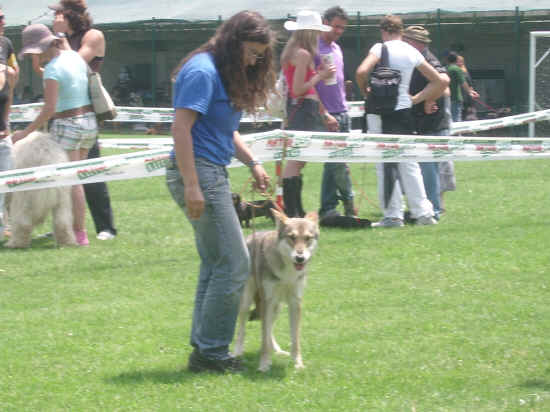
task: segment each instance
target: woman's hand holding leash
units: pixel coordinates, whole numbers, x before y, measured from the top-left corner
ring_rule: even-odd
[[[265,193],[269,185],[270,180],[269,176],[261,164],[257,163],[250,167],[251,172],[255,180],[255,188],[262,193]]]

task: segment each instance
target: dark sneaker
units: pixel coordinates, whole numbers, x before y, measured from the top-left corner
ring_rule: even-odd
[[[240,372],[244,370],[244,368],[240,359],[234,357],[230,357],[226,359],[216,359],[208,358],[200,354],[198,350],[194,349],[190,356],[188,363],[188,369],[193,372],[215,371],[216,372]]]
[[[354,228],[371,228],[371,220],[356,217],[336,215],[338,216],[334,216],[324,217],[320,220],[320,225],[324,227]]]
[[[335,209],[332,209],[320,214],[320,219],[328,218],[337,216],[341,216],[340,212],[339,211]]]

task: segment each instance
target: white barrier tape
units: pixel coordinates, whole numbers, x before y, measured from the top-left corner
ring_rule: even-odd
[[[550,120],[550,109],[549,109],[539,111],[530,113],[526,113],[510,116],[494,119],[490,119],[462,122],[452,124],[451,131],[451,135],[457,135],[463,133],[473,133],[507,127],[513,127],[541,121],[546,121]]]
[[[152,137],[152,138],[104,139],[99,139],[100,148],[133,149],[146,149],[173,148],[173,137]],[[264,137],[279,136],[281,132],[279,128],[275,130],[258,133],[242,135],[243,140],[247,143],[254,140],[263,139]]]
[[[109,122],[132,122],[173,123],[174,113],[174,108],[132,107],[116,106],[117,114],[116,118]],[[33,104],[15,105],[12,106],[10,112],[9,119],[11,123],[24,122],[32,122],[40,112],[44,103],[31,103]],[[282,119],[270,116],[265,110],[261,110],[256,116],[246,114],[241,118],[241,123],[249,123],[276,122],[280,123]]]
[[[528,123],[541,121],[550,120],[550,109],[530,113],[526,113],[494,119],[489,119],[455,123],[451,127],[451,134],[455,135],[463,133],[472,133],[506,127],[520,126]],[[117,106],[117,118],[112,121],[121,122],[137,122],[170,123],[173,121],[174,110],[171,108],[153,108],[127,107]],[[19,105],[12,106],[10,114],[10,122],[29,122],[34,120],[40,111],[42,103],[33,103],[35,104]],[[281,119],[270,116],[267,112],[261,111],[255,116],[246,115],[241,119],[241,123],[281,122]],[[351,117],[362,117],[364,113],[364,104],[361,100],[352,102],[347,102],[348,108],[348,112]]]
[[[95,182],[138,178],[162,175],[169,158],[170,150],[164,149],[137,153],[104,157],[94,160],[88,160],[48,165],[35,168],[17,169],[0,173],[0,193],[17,191],[38,189]]]
[[[130,150],[135,149],[150,149],[167,148],[171,149],[173,146],[173,140],[170,136],[169,138],[151,138],[147,139],[143,138],[133,139],[99,139],[99,143],[102,148],[107,148],[126,149]]]
[[[242,136],[258,158],[263,161],[282,160],[286,140],[286,159],[314,162],[414,162],[457,160],[468,161],[550,158],[550,139],[475,138],[463,137],[420,136],[347,134],[343,133],[325,133],[273,130],[272,131]],[[34,168],[12,170],[0,173],[0,193],[7,192],[95,182],[138,178],[162,175],[169,159],[170,148],[166,148],[127,154],[103,157],[98,159],[43,166]],[[241,166],[240,161],[234,160],[229,167]]]

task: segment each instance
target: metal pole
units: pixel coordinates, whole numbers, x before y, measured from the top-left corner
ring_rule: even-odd
[[[530,32],[529,47],[530,50],[529,55],[529,112],[534,112],[536,109],[536,97],[535,93],[536,83],[536,70],[538,66],[550,53],[550,49],[539,58],[538,62],[536,59],[536,39],[539,37],[550,37],[550,31],[536,31]],[[534,123],[529,123],[529,137],[534,137],[535,127]]]
[[[536,57],[535,38],[534,33],[530,31],[529,52],[529,112],[535,112],[535,80],[536,72],[535,61]],[[529,137],[534,137],[534,123],[530,122],[528,126],[529,134],[528,132]]]
[[[153,21],[151,37],[152,45],[152,57],[151,80],[152,105],[152,106],[156,108],[156,67],[157,63],[156,58],[156,24],[154,16],[151,21]]]
[[[357,23],[356,42],[356,50],[357,56],[361,56],[361,16],[360,12],[357,12]]]
[[[29,63],[29,59],[24,59],[26,60],[26,64],[28,68],[27,71],[28,72],[29,86],[31,91],[31,95],[30,98],[32,99],[34,98],[33,81],[33,76],[32,59],[30,65]],[[28,21],[28,25],[31,25],[31,21]]]
[[[436,13],[437,29],[437,37],[436,35],[437,43],[437,53],[440,60],[442,56],[441,51],[441,10],[442,9],[438,8]]]
[[[362,53],[361,48],[361,13],[357,11],[357,22],[356,43],[356,56],[359,56],[360,62],[361,60]],[[362,94],[357,85],[355,81],[353,81],[353,84],[355,93],[358,93],[358,96],[361,96]]]
[[[516,49],[515,76],[515,86],[513,91],[514,95],[514,104],[515,108],[514,113],[517,114],[520,112],[520,92],[521,88],[520,67],[520,55],[521,51],[520,47],[521,39],[521,33],[520,18],[519,7],[515,7],[515,23],[514,25]],[[519,128],[515,126],[516,135],[518,135]]]

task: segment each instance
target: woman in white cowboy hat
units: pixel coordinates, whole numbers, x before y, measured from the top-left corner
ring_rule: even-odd
[[[77,52],[65,49],[62,39],[52,34],[50,30],[43,24],[33,24],[25,28],[22,33],[22,40],[23,50],[19,53],[20,58],[27,54],[39,56],[40,65],[44,67],[43,75],[44,93],[44,104],[40,113],[24,130],[15,132],[11,137],[14,142],[21,140],[53,118],[50,130],[51,136],[67,153],[70,160],[75,161],[86,159],[89,148],[94,144],[97,133],[97,122],[90,99],[88,89],[88,82],[87,65]],[[73,208],[73,226],[78,244],[85,247],[89,244],[85,227],[85,200],[82,185],[74,185],[71,192]]]
[[[288,87],[287,116],[287,128],[291,130],[316,131],[326,131],[324,120],[327,111],[321,104],[317,93],[314,87],[318,82],[332,76],[336,70],[334,66],[322,66],[316,72],[314,64],[314,57],[318,52],[318,37],[321,31],[332,31],[331,27],[323,24],[319,13],[312,11],[299,11],[296,21],[286,21],[284,27],[293,33],[285,46],[281,55],[281,65]],[[283,173],[283,198],[285,206],[285,213],[290,217],[303,217],[305,213],[301,202],[302,178],[300,172],[306,162],[288,160]]]

